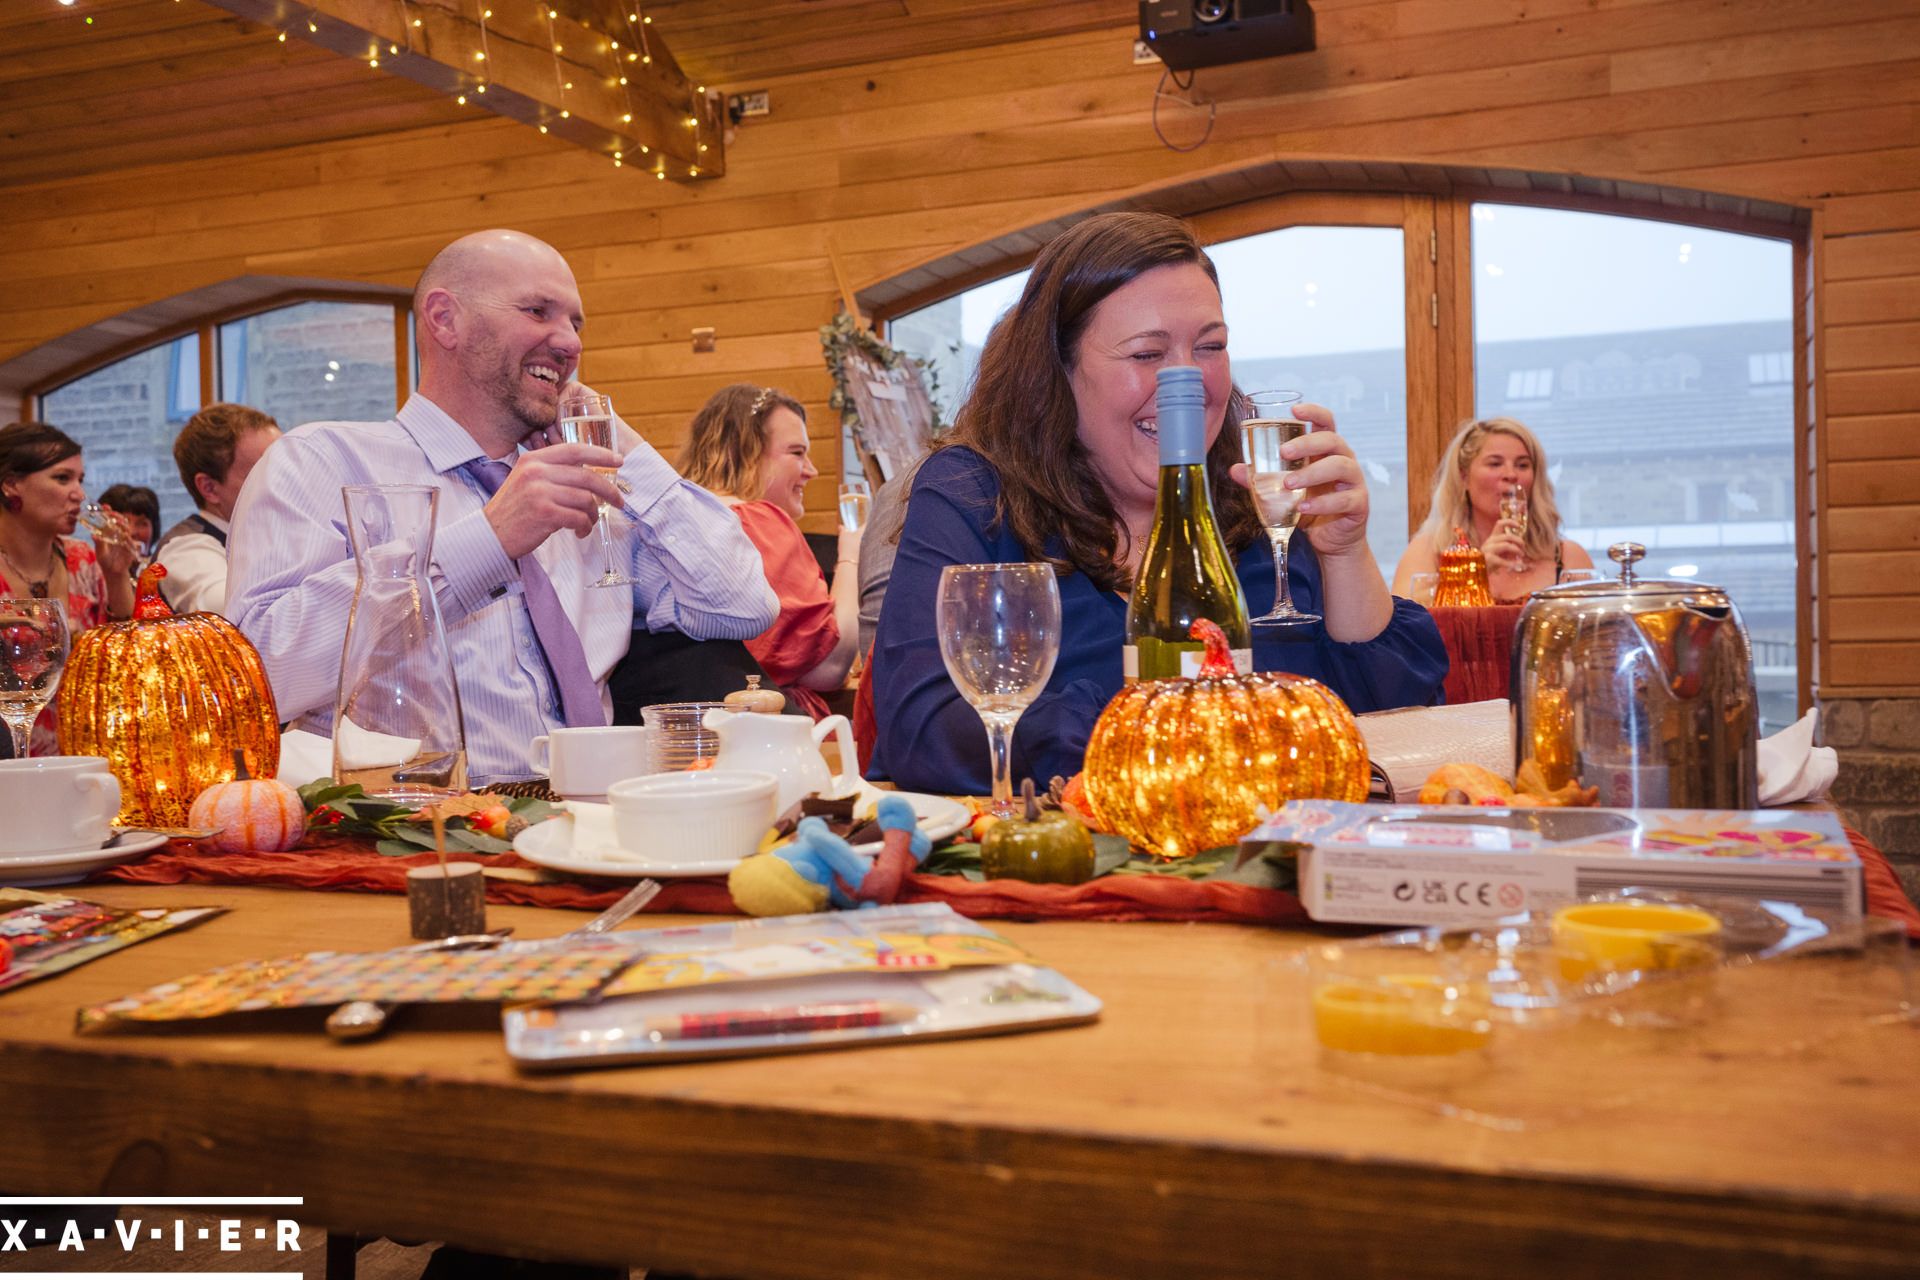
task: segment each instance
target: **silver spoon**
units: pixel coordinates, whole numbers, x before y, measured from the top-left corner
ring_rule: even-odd
[[[222,828],[214,827],[167,827],[146,825],[126,826],[115,824],[112,828],[115,838],[126,838],[130,839],[149,834],[189,840],[201,840],[217,834]]]
[[[526,950],[554,949],[579,939],[605,933],[627,920],[662,890],[658,882],[644,878],[621,899],[584,925],[552,938],[507,945]],[[382,1033],[393,1008],[391,1004],[372,1001],[353,1001],[338,1007],[326,1018],[325,1029],[333,1039],[344,1042],[368,1040]],[[423,944],[409,950],[460,950],[498,947],[503,943],[506,930],[488,934],[455,936]]]

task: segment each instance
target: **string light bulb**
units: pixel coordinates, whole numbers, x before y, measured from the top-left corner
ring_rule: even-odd
[[[623,114],[621,118],[623,123],[630,123],[633,119],[631,112]]]
[[[477,86],[475,92],[478,94],[485,94],[488,88],[487,84],[483,82]]]
[[[467,98],[464,93],[457,96],[456,100],[457,104],[463,106],[467,104]]]
[[[287,38],[286,32],[280,32],[277,37],[278,42],[284,43]]]
[[[548,134],[549,130],[545,124],[538,125],[538,131],[542,134]]]

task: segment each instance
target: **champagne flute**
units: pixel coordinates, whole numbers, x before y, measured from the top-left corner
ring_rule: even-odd
[[[1033,562],[977,565],[949,565],[942,570],[935,606],[941,655],[956,688],[981,716],[988,734],[992,768],[993,812],[1006,817],[1014,812],[1011,782],[1011,741],[1015,725],[1025,709],[1045,687],[1056,663],[1061,639],[1061,606],[1053,566]]]
[[[1294,417],[1290,406],[1299,399],[1299,393],[1288,391],[1265,391],[1248,394],[1250,413],[1241,423],[1242,442],[1250,489],[1272,548],[1276,578],[1274,605],[1267,613],[1251,620],[1254,625],[1291,626],[1320,622],[1320,615],[1299,611],[1292,602],[1288,574],[1288,555],[1290,540],[1298,521],[1298,505],[1305,491],[1285,488],[1285,474],[1304,467],[1304,460],[1286,460],[1280,453],[1282,444],[1310,432],[1310,425]]]
[[[1529,490],[1520,484],[1503,486],[1499,508],[1501,519],[1512,523],[1515,527],[1515,535],[1524,543],[1528,527],[1530,504]]]
[[[563,442],[586,444],[613,450],[615,437],[613,408],[609,397],[588,391],[576,383],[562,389],[558,421],[558,435]],[[597,526],[604,557],[604,572],[600,577],[589,582],[588,586],[598,588],[632,585],[633,579],[624,574],[615,563],[613,543],[609,525],[609,505],[603,502],[598,504]],[[589,468],[616,480],[618,468]]]
[[[0,597],[0,718],[5,720],[12,734],[14,759],[27,759],[34,721],[56,692],[69,650],[69,631],[63,602],[30,597]]]
[[[870,491],[864,482],[854,481],[840,484],[838,491],[838,502],[841,527],[848,530],[863,530],[869,515],[871,499]]]

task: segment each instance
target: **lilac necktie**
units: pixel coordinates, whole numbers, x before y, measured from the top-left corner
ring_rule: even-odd
[[[531,553],[517,560],[524,596],[537,640],[558,689],[567,727],[602,726],[606,723],[597,685],[591,674],[579,635],[561,606],[552,583],[536,557]],[[490,498],[505,480],[511,469],[504,463],[482,457],[463,465],[480,483]]]

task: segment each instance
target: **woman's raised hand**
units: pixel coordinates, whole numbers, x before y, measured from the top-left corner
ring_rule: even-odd
[[[1497,522],[1481,548],[1490,566],[1517,573],[1525,569],[1525,547],[1520,535],[1519,525],[1512,520],[1503,518]]]
[[[1304,459],[1306,465],[1287,474],[1284,482],[1289,489],[1304,489],[1307,496],[1299,503],[1299,529],[1305,532],[1322,558],[1367,550],[1366,535],[1371,501],[1365,477],[1349,443],[1337,432],[1332,411],[1320,405],[1303,403],[1293,407],[1294,417],[1312,423],[1315,429],[1282,445],[1281,454],[1290,461]],[[1233,473],[1245,483],[1244,466]]]

